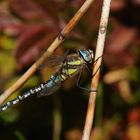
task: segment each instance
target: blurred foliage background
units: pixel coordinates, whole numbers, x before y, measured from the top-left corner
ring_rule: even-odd
[[[100,81],[99,91],[97,97],[96,111],[91,140],[140,140],[140,123],[140,66],[139,68],[140,61],[139,57],[140,53],[140,0],[112,0],[108,31],[103,59],[102,71]],[[63,28],[83,3],[85,0],[2,0],[0,2],[0,93],[1,93],[13,84],[37,59]],[[40,98],[32,97],[0,114],[0,139],[3,140],[59,140],[81,140],[88,100],[88,93],[82,91],[76,87],[77,77],[73,77],[73,78],[64,83],[60,89],[55,93],[53,95]],[[95,0],[91,7],[61,46],[56,50],[55,54],[62,55],[68,49],[89,48],[95,50],[100,17],[102,4],[102,0]],[[51,68],[44,68],[39,71],[18,91],[12,96],[9,100],[26,91],[32,87],[37,85],[43,81],[48,79],[54,70]],[[83,86],[90,87],[90,81],[89,74],[84,70],[82,77]]]

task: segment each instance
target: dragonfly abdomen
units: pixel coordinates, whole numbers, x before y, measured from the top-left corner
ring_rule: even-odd
[[[42,84],[41,84],[37,87],[35,87],[26,92],[22,95],[20,95],[14,99],[10,101],[9,101],[0,107],[0,111],[4,111],[10,107],[16,104],[20,101],[21,101],[30,96],[34,94],[39,92],[45,88],[45,85],[46,83]]]

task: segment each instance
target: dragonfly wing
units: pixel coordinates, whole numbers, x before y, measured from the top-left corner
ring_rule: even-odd
[[[44,96],[50,95],[51,94],[55,92],[60,86],[61,85],[56,84],[58,85],[56,85],[52,87],[47,87],[40,92],[39,92],[37,96],[39,97]]]
[[[64,57],[63,56],[53,55],[49,57],[39,66],[39,69],[41,69],[47,66],[50,67],[56,67],[60,65],[61,65],[62,61],[63,63]]]
[[[69,59],[67,57],[70,52],[70,50],[66,51],[66,52],[63,56],[55,55],[51,55],[50,57],[46,58],[46,59],[43,64],[42,63],[40,67],[48,66],[51,67],[55,67],[61,65],[61,64],[65,59]]]

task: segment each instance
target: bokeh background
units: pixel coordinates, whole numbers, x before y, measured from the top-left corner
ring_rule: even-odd
[[[140,140],[140,66],[139,68],[140,61],[139,57],[140,53],[140,0],[112,0],[111,9],[106,40],[99,88],[97,96],[95,117],[91,136],[91,140]],[[42,54],[84,2],[84,0],[0,0],[0,93],[1,93],[13,84]],[[60,89],[52,95],[39,98],[34,96],[0,114],[0,139],[3,140],[80,140],[82,136],[89,94],[76,87],[77,77],[75,76],[64,83]],[[102,4],[103,0],[95,0],[95,1],[90,8],[64,42],[55,52],[56,55],[63,55],[67,49],[71,49],[76,50],[82,48],[95,50]],[[13,95],[9,100],[48,79],[50,75],[54,72],[53,68],[45,67],[40,69],[26,82],[24,86]],[[89,88],[90,86],[90,77],[87,71],[83,71],[81,81],[83,86]]]

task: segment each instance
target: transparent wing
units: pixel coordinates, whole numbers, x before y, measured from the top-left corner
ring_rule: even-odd
[[[37,94],[38,97],[45,96],[47,96],[54,93],[59,87],[60,89],[61,84],[56,84],[56,85],[52,87],[48,87],[43,90]]]
[[[63,62],[66,62],[70,60],[74,57],[78,57],[77,56],[76,52],[75,54],[67,55],[71,52],[69,51],[67,51],[63,56],[59,56],[55,55],[55,56],[53,55],[49,57],[48,58],[45,62],[46,63],[43,63],[42,67],[46,66],[46,65],[50,67],[56,67],[56,69],[60,68],[60,66],[62,66]],[[55,80],[49,79],[47,82],[48,86],[46,86],[46,88],[39,93],[38,96],[42,96],[49,95],[56,91],[61,85],[62,84],[60,79],[60,81],[59,82],[60,76],[59,78],[59,74],[61,74],[60,69],[55,74],[54,78],[55,77],[56,79]]]
[[[70,53],[75,52],[71,50],[67,50],[65,54],[63,56],[55,55],[51,55],[50,57],[46,58],[46,59],[43,64],[41,64],[39,68],[42,68],[46,66],[51,67],[56,67],[60,65],[61,65],[61,64],[65,59],[69,59],[67,57]]]
[[[49,57],[39,66],[39,69],[46,67],[46,66],[51,67],[56,67],[60,65],[61,65],[61,64],[65,58],[64,56],[53,55]]]

